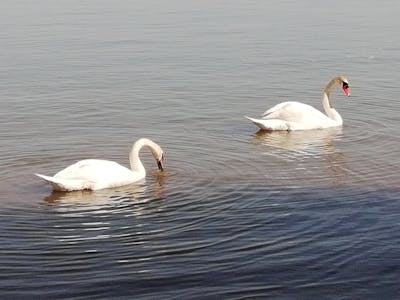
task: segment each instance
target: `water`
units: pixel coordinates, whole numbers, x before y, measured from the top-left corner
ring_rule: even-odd
[[[196,3],[181,1],[88,1],[3,1],[1,5],[0,98],[0,166],[0,288],[3,299],[174,298],[269,298],[337,299],[394,298],[398,295],[400,227],[397,220],[400,212],[399,168],[398,151],[400,143],[399,110],[399,5],[397,1],[337,1],[329,6],[319,1],[203,1]],[[77,160],[85,158],[106,158],[127,165],[130,146],[139,137],[148,137],[159,143],[166,153],[166,172],[159,174],[149,152],[144,149],[141,155],[148,172],[145,184],[92,192],[52,193],[49,187],[32,174],[36,172],[51,175]],[[343,128],[308,132],[260,133],[243,115],[258,116],[277,102],[298,100],[321,108],[320,93],[325,84],[338,73],[349,77],[352,97],[346,98],[339,90],[333,94],[335,106],[345,120]]]

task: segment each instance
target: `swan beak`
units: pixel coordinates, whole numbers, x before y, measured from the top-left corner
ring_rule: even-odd
[[[349,98],[350,94],[350,93],[348,85],[343,85],[343,90],[347,97],[348,96]]]
[[[157,164],[160,171],[163,171],[164,169],[164,165],[163,167],[164,163],[163,164],[164,160],[164,156],[162,156],[160,160],[157,160]]]

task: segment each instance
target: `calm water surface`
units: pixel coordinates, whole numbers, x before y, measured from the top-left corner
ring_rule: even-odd
[[[178,1],[23,1],[3,1],[0,5],[0,66],[0,141],[0,290],[3,299],[175,298],[240,299],[248,298],[357,299],[398,297],[400,270],[400,159],[399,93],[400,70],[399,1],[336,1],[327,5],[320,1]],[[82,158],[106,158],[127,165],[130,146],[139,137],[148,137],[161,144],[166,154],[166,172],[159,173],[149,151],[143,150],[142,157],[148,172],[145,184],[92,192],[52,193],[50,187],[32,174],[38,172],[50,175]],[[320,108],[321,90],[331,78],[342,73],[350,78],[352,97],[346,98],[340,90],[333,93],[334,105],[344,119],[344,127],[320,131],[270,133],[260,132],[242,115],[257,116],[279,101],[299,100]]]

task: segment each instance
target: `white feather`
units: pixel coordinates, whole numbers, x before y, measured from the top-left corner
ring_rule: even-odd
[[[139,158],[139,151],[143,146],[147,146],[151,148],[153,155],[158,162],[161,162],[163,155],[162,149],[155,143],[148,139],[142,138],[137,141],[133,146],[130,155],[131,170],[115,162],[107,160],[91,159],[82,160],[65,168],[57,173],[52,177],[40,174],[34,174],[43,179],[52,185],[53,189],[59,191],[68,191],[89,189],[90,190],[96,190],[121,186],[133,183],[144,179],[146,175],[144,167]]]
[[[343,124],[343,120],[337,111],[331,107],[329,96],[330,91],[335,87],[348,82],[346,78],[342,76],[338,76],[331,80],[324,89],[322,100],[323,105],[326,115],[321,112],[310,105],[298,102],[282,102],[265,111],[261,118],[252,118],[245,116],[248,119],[261,129],[266,130],[302,130],[319,129],[340,126]]]

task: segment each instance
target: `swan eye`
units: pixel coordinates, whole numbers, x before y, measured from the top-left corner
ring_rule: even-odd
[[[349,86],[347,82],[343,82],[343,88],[348,88]]]

